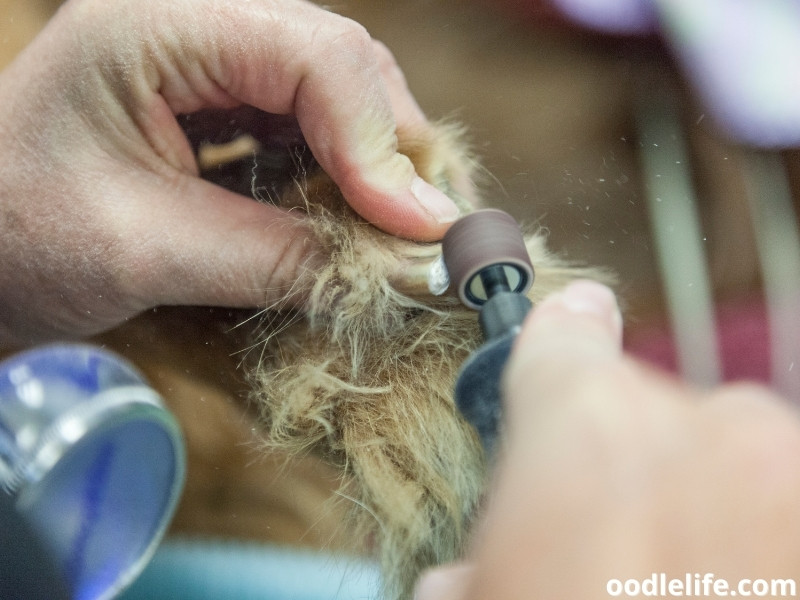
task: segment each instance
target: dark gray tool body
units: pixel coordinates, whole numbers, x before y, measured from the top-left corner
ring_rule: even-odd
[[[487,456],[493,456],[502,415],[501,394],[501,377],[515,336],[510,334],[498,339],[484,344],[478,351],[474,352],[464,364],[457,380],[455,390],[456,403],[464,418],[476,429]]]

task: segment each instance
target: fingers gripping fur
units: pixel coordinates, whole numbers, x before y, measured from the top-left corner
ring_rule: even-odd
[[[344,476],[341,496],[352,501],[353,534],[366,542],[372,540],[383,567],[387,598],[408,598],[422,569],[461,557],[484,488],[486,468],[477,436],[460,417],[454,405],[452,391],[457,372],[469,353],[481,343],[475,312],[465,309],[454,296],[433,297],[418,280],[424,269],[414,268],[440,253],[438,246],[417,244],[392,238],[363,222],[345,203],[338,191],[323,173],[316,173],[281,196],[281,205],[307,211],[323,250],[317,268],[310,269],[298,284],[310,290],[303,314],[296,314],[291,325],[265,330],[263,358],[252,374],[254,394],[268,431],[266,445],[299,454],[314,450],[340,466]],[[471,211],[474,200],[470,159],[455,128],[442,126],[427,137],[406,138],[404,149],[411,157],[419,173],[457,199],[464,213]],[[538,275],[532,294],[537,299],[583,273],[567,268],[546,252],[542,237],[536,234],[526,238]]]

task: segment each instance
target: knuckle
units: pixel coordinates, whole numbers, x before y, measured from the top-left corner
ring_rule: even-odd
[[[335,17],[332,22],[326,26],[326,36],[325,44],[329,49],[335,52],[344,52],[362,57],[369,57],[373,56],[373,41],[367,30],[364,26],[349,18],[333,15]]]
[[[372,44],[373,54],[377,63],[379,71],[386,80],[393,82],[398,86],[402,88],[407,87],[406,78],[394,55],[388,47],[380,41],[372,40]]]
[[[800,467],[800,425],[797,413],[785,400],[764,386],[752,383],[737,383],[724,386],[712,393],[707,405],[708,426],[722,432],[728,436],[728,444],[742,454],[742,464],[751,466],[754,473],[764,474],[772,471],[772,466],[793,464],[793,468]]]
[[[372,49],[380,68],[382,72],[393,72],[399,68],[395,56],[385,44],[377,40],[371,40]]]
[[[719,388],[710,394],[709,405],[717,412],[729,412],[747,418],[757,417],[760,421],[764,419],[771,420],[777,418],[781,420],[789,410],[785,400],[763,385],[750,382],[735,382]]]

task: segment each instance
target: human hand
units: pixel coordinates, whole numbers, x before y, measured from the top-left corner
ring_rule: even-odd
[[[741,579],[798,579],[800,566],[800,424],[795,410],[761,386],[740,384],[704,391],[687,387],[621,354],[619,313],[611,292],[595,283],[578,282],[540,304],[528,319],[517,341],[506,372],[507,438],[494,489],[476,539],[471,563],[434,571],[421,581],[416,599],[609,598],[608,581],[647,580],[654,573],[685,581],[713,574],[711,584],[723,579],[733,589]]]
[[[36,39],[0,77],[0,344],[33,342],[60,336],[86,335],[106,329],[147,308],[161,304],[204,304],[243,307],[263,306],[282,296],[291,286],[311,249],[301,218],[239,196],[199,179],[194,155],[174,116],[209,108],[225,109],[247,104],[269,113],[294,114],[311,150],[357,212],[389,233],[418,240],[439,239],[456,215],[456,207],[443,194],[416,177],[409,159],[396,152],[396,129],[426,127],[425,120],[389,51],[353,22],[302,0],[180,0],[166,3],[155,0],[69,0]]]

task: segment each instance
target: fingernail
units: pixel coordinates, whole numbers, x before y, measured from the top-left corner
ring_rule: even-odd
[[[622,318],[613,292],[607,287],[594,281],[578,280],[569,284],[562,290],[548,296],[536,305],[524,324],[514,343],[515,347],[509,367],[509,380],[522,381],[528,376],[524,374],[533,365],[548,361],[550,365],[574,365],[584,361],[618,359],[622,351]]]
[[[613,291],[605,285],[589,280],[578,280],[569,284],[561,293],[560,303],[570,312],[596,315],[610,324],[615,334],[621,334],[622,328],[622,317]]]
[[[549,319],[550,308],[563,311],[565,309],[571,313],[589,315],[599,317],[603,322],[607,323],[612,333],[617,337],[621,336],[623,324],[622,317],[613,292],[606,286],[592,280],[578,280],[571,283],[560,292],[550,295],[537,305],[536,310],[540,318]]]
[[[460,216],[460,212],[457,206],[449,197],[432,185],[417,176],[411,183],[411,192],[425,211],[433,217],[438,223],[450,223],[456,220]]]

